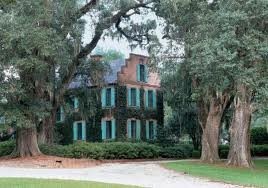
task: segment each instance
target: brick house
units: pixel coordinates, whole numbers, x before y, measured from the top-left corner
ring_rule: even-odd
[[[109,62],[109,64],[111,71],[107,72],[104,77],[104,86],[99,89],[99,106],[97,114],[94,118],[87,118],[78,114],[81,111],[79,98],[72,94],[72,105],[75,109],[74,114],[67,121],[66,119],[63,108],[59,109],[57,117],[58,125],[58,129],[62,134],[65,140],[71,141],[82,140],[90,141],[111,140],[109,139],[120,140],[130,139],[139,140],[151,140],[156,138],[158,128],[163,125],[163,99],[160,84],[160,80],[157,73],[149,71],[147,64],[148,62],[148,57],[135,54],[130,54],[129,58],[125,60],[116,60]],[[72,91],[75,91],[79,89],[80,85],[80,81],[73,81],[68,88]],[[95,86],[89,83],[88,88],[98,90]],[[100,58],[98,55],[93,58]],[[66,129],[65,131],[61,131],[61,129]]]

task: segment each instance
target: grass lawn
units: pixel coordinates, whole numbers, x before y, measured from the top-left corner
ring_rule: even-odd
[[[172,162],[163,164],[166,168],[174,170],[180,172],[184,172],[194,176],[205,177],[211,180],[220,181],[228,183],[242,185],[247,186],[264,187],[268,188],[268,160],[254,160],[255,168],[253,169],[247,169],[241,168],[227,167],[222,164],[213,165],[201,163],[196,161],[190,161]]]
[[[51,180],[37,179],[17,178],[0,178],[0,188],[128,188],[133,186],[110,184],[100,183],[96,182],[80,181],[59,180]]]

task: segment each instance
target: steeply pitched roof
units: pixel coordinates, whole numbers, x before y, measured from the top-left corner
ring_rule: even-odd
[[[110,69],[110,70],[106,72],[106,74],[104,76],[104,80],[105,84],[109,84],[116,83],[117,81],[117,73],[121,71],[122,66],[124,66],[126,65],[126,61],[123,59],[117,59],[119,60],[114,60],[110,62],[109,61]],[[73,89],[81,87],[81,86],[84,81],[80,78],[78,77],[70,83],[68,88],[71,89]],[[93,86],[88,79],[86,85],[90,87],[91,86]]]

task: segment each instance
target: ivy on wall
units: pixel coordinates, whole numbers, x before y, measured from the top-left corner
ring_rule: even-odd
[[[127,130],[127,119],[132,118],[141,120],[141,140],[146,140],[146,133],[145,128],[146,120],[152,119],[156,119],[158,123],[159,127],[163,127],[163,95],[161,91],[157,91],[157,109],[146,109],[144,103],[145,105],[144,96],[144,89],[140,89],[140,107],[127,107],[127,87],[115,85],[115,102],[116,108],[101,109],[101,93],[100,88],[95,88],[79,89],[70,91],[66,97],[66,101],[70,101],[70,97],[74,96],[78,97],[79,103],[79,110],[75,112],[69,109],[65,115],[65,121],[61,123],[57,123],[56,128],[57,134],[61,138],[59,143],[63,144],[67,144],[72,143],[72,136],[73,132],[72,127],[74,121],[86,120],[87,125],[86,134],[87,140],[92,142],[101,141],[101,121],[102,117],[112,117],[116,119],[116,140],[126,140]],[[66,105],[65,109],[68,109],[68,105]]]

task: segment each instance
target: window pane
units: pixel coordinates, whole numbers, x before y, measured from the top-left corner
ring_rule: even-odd
[[[131,106],[136,106],[136,88],[131,88]]]
[[[106,121],[106,139],[111,139],[112,137],[112,122],[110,121]]]
[[[140,67],[140,81],[145,82],[145,66],[141,64]]]
[[[107,88],[106,91],[106,106],[111,106],[111,88]]]
[[[154,122],[153,121],[149,121],[149,139],[153,139],[153,134],[154,130],[153,132],[154,125]]]
[[[136,138],[136,120],[132,120],[131,123],[131,138]]]
[[[154,91],[150,90],[148,92],[148,107],[153,107],[153,92]]]
[[[78,138],[76,139],[81,140],[82,140],[82,123],[77,123],[77,128],[78,132],[77,136],[78,134]]]

